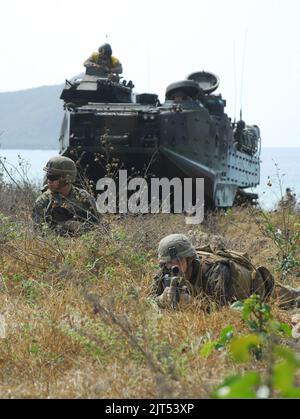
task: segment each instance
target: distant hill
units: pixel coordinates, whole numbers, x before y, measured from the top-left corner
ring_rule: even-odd
[[[0,140],[1,148],[6,149],[12,148],[21,149],[53,149],[57,148],[61,121],[63,116],[63,101],[59,99],[63,85],[56,85],[54,86],[45,86],[21,91],[0,93],[0,135]]]

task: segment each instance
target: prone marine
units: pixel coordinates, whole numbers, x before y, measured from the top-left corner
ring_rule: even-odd
[[[244,300],[254,294],[258,295],[264,300],[271,298],[278,299],[280,307],[286,309],[300,307],[300,289],[276,284],[274,278],[267,268],[262,266],[255,268],[247,254],[223,249],[214,250],[209,246],[196,249],[184,234],[172,234],[165,237],[160,241],[158,249],[158,257],[161,268],[154,280],[152,294],[160,308],[175,308],[189,304],[196,298],[201,297],[221,307],[239,300]]]

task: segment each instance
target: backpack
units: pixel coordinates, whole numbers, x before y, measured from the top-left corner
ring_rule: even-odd
[[[264,301],[269,298],[274,288],[274,278],[267,268],[262,266],[255,268],[251,262],[249,257],[246,253],[242,253],[230,250],[220,249],[214,249],[210,246],[196,248],[197,253],[200,258],[201,269],[202,273],[202,282],[204,290],[207,294],[211,296],[220,303],[223,304],[237,300],[242,300],[248,298],[253,294],[260,295]]]

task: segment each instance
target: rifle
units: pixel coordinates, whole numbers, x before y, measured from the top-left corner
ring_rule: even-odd
[[[69,220],[73,218],[73,215],[71,211],[61,206],[62,202],[62,199],[60,194],[59,193],[55,193],[53,197],[55,199],[51,199],[46,209],[46,216],[50,216],[51,219],[56,223],[65,221]]]
[[[182,283],[184,279],[180,274],[179,268],[177,266],[173,266],[164,276],[163,279],[163,283],[164,289],[168,287],[172,288],[171,289],[172,301],[171,307],[172,305],[172,309],[176,309],[178,304],[180,300],[180,292],[183,288]]]

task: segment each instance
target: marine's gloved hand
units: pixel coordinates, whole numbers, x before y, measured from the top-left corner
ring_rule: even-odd
[[[158,301],[158,305],[162,308],[172,308],[174,300],[175,300],[175,293],[176,291],[174,287],[166,287],[164,290],[163,294],[160,295],[157,300]]]
[[[192,296],[190,295],[185,287],[176,291],[176,287],[166,287],[163,293],[158,297],[157,302],[158,300],[158,305],[162,308],[175,308],[177,304],[176,301],[176,292],[180,291],[179,292],[179,300],[178,305],[179,307],[183,307],[188,305],[191,304],[192,300]]]
[[[188,305],[191,304],[193,298],[192,297],[186,290],[180,290],[180,298],[179,303],[180,307],[183,307]]]

